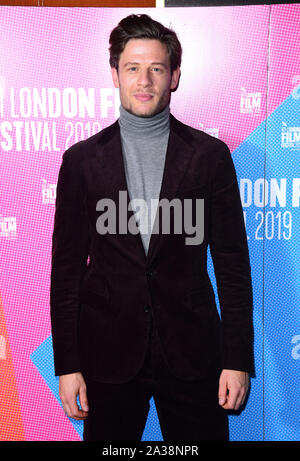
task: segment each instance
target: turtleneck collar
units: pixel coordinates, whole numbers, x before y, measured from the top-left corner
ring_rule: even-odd
[[[169,131],[170,108],[168,104],[163,111],[151,117],[143,117],[137,116],[128,112],[121,104],[120,107],[120,112],[119,123],[122,133],[131,133],[138,137],[153,136],[159,136]]]

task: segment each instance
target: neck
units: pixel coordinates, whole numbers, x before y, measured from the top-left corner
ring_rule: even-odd
[[[142,117],[129,113],[121,104],[120,109],[120,113],[119,124],[122,132],[131,133],[138,137],[151,136],[159,136],[168,131],[169,127],[170,108],[168,104],[161,112],[160,112],[150,117]]]

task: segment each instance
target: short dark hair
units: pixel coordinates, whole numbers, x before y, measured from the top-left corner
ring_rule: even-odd
[[[176,34],[172,29],[168,29],[160,23],[154,20],[149,16],[145,14],[141,14],[137,15],[133,14],[122,19],[116,27],[111,32],[109,40],[110,45],[109,49],[110,57],[109,62],[111,67],[118,69],[119,59],[127,43],[131,39],[155,39],[166,45],[169,55],[171,72],[181,65],[182,49],[181,45]]]

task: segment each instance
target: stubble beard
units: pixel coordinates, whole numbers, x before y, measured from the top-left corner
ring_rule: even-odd
[[[145,113],[139,114],[141,113],[137,113],[132,109],[123,104],[122,100],[121,99],[121,103],[125,110],[131,114],[142,118],[150,118],[161,112],[169,105],[171,97],[171,92],[170,89],[167,97],[163,97],[158,101],[157,105],[151,112]]]

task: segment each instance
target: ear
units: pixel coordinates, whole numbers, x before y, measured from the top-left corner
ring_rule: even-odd
[[[171,81],[171,87],[170,85],[171,90],[175,90],[177,88],[179,81],[179,80],[181,73],[180,67],[178,67],[172,72]]]
[[[112,67],[111,68],[112,79],[115,87],[118,88],[119,88],[119,81],[118,72],[116,68]]]

